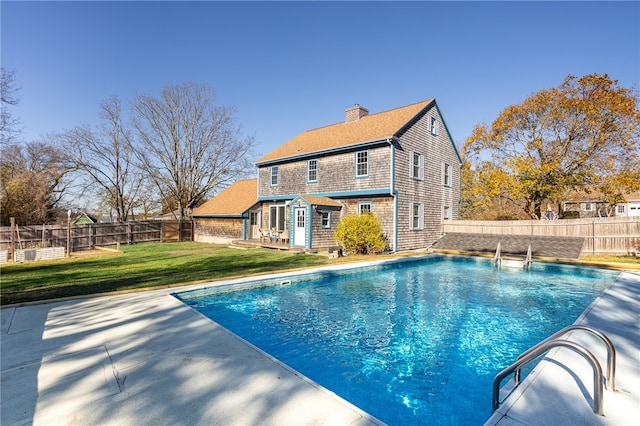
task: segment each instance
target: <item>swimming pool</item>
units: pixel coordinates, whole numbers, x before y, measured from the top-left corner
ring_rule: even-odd
[[[415,259],[385,263],[374,266],[245,283],[239,287],[219,287],[176,294],[181,300],[246,340],[325,387],[389,424],[482,424],[491,415],[491,388],[494,375],[513,361],[521,352],[561,328],[573,323],[618,273],[586,268],[536,264],[528,270],[517,268],[497,268],[484,259],[431,255]]]

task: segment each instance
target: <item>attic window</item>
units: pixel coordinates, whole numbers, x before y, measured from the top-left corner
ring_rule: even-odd
[[[436,118],[435,117],[431,117],[431,121],[430,126],[431,130],[431,134],[435,136],[436,135],[438,135],[438,122]]]

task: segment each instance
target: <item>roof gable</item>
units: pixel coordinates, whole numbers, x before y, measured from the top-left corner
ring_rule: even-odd
[[[295,204],[299,199],[312,206],[325,207],[335,210],[339,210],[343,207],[341,203],[328,197],[320,196],[315,196],[306,194],[297,195],[290,203]]]
[[[259,159],[255,164],[267,163],[273,161],[343,148],[369,142],[378,141],[394,137],[427,108],[435,104],[435,99],[425,101],[379,113],[367,115],[356,121],[343,122],[307,131],[300,134]]]
[[[257,201],[257,179],[250,179],[246,180],[241,180],[237,181],[199,207],[194,210],[192,216],[240,216],[252,207]]]

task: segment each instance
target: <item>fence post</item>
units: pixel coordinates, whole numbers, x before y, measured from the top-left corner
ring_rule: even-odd
[[[596,252],[596,248],[595,246],[596,242],[595,233],[595,220],[592,219],[592,253],[594,256]]]
[[[10,217],[11,234],[10,237],[9,258],[10,258],[12,262],[15,258],[15,217]]]
[[[67,244],[66,257],[70,257],[71,249],[71,219],[70,221],[71,215],[71,210],[68,210],[67,214],[68,218],[67,227]]]

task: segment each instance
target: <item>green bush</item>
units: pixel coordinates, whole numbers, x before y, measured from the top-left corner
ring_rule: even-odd
[[[578,211],[566,211],[562,213],[561,218],[564,219],[579,219],[580,217],[580,212]]]
[[[338,225],[334,234],[335,241],[346,251],[352,254],[373,254],[382,252],[388,246],[383,235],[381,222],[377,217],[371,214],[363,214],[348,216],[343,218]]]

